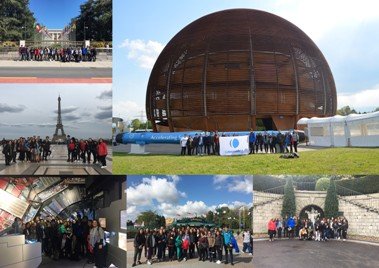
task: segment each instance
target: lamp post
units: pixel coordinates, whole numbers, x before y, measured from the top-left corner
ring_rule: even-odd
[[[88,29],[88,26],[87,28],[85,21],[84,23],[84,42],[86,39],[86,29]]]

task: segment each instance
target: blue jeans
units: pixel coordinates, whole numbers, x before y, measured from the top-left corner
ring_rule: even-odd
[[[245,243],[244,241],[243,246],[243,252],[252,253],[251,244],[249,243]]]

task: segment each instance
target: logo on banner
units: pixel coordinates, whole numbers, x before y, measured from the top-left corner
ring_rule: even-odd
[[[239,140],[235,138],[231,140],[230,143],[230,147],[235,148],[237,148],[239,145]]]

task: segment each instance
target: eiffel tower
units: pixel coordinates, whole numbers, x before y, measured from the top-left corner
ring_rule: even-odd
[[[61,98],[59,94],[58,101],[58,113],[56,129],[52,139],[52,143],[65,142],[66,142],[67,138],[65,133],[64,132],[61,115]],[[61,134],[59,136],[58,131],[61,130]]]

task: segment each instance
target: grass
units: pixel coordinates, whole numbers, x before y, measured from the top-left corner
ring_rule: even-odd
[[[196,156],[162,155],[131,155],[124,153],[113,153],[113,173],[116,174],[242,174],[290,174],[297,175],[316,174],[335,175],[339,174],[348,175],[348,174],[359,175],[379,174],[379,148],[328,148],[309,151],[300,152],[300,158],[296,159],[285,159],[279,158],[280,154],[259,154],[244,156],[223,157],[219,156]]]

